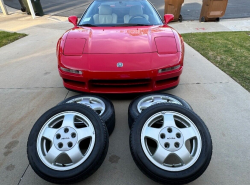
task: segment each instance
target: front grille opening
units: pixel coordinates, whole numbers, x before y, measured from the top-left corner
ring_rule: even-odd
[[[159,86],[167,85],[173,83],[177,81],[179,77],[175,77],[173,78],[165,79],[156,81],[156,85]]]
[[[138,79],[134,80],[90,80],[89,85],[94,88],[97,87],[114,88],[119,88],[136,87],[148,87],[150,84],[150,79]]]
[[[73,81],[74,80],[63,79],[66,84],[67,82],[67,84],[79,87],[84,87],[85,86],[85,82]]]

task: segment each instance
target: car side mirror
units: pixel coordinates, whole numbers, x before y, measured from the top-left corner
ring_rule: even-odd
[[[78,17],[76,16],[70,16],[69,18],[68,16],[68,21],[72,23],[74,26],[74,27],[78,27],[77,26]]]
[[[172,14],[165,14],[164,17],[165,23],[166,25],[173,20],[174,20],[174,15]]]

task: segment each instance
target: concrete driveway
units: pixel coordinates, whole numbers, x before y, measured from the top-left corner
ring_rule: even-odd
[[[0,173],[1,185],[19,185],[49,184],[34,173],[27,160],[26,149],[27,138],[34,123],[43,113],[64,99],[76,94],[65,90],[58,74],[55,50],[57,39],[67,30],[73,26],[60,17],[44,17],[33,20],[28,16],[21,14],[13,14],[7,17],[0,16],[0,30],[15,31],[30,34],[26,37],[1,48],[0,49],[0,100],[1,104],[0,117]],[[179,96],[189,102],[195,111],[206,123],[211,133],[214,147],[212,160],[206,172],[198,179],[190,184],[194,185],[206,185],[223,184],[228,185],[243,184],[249,184],[250,180],[249,172],[250,150],[249,145],[250,131],[250,94],[237,83],[186,44],[185,66],[180,84],[177,88],[166,92]],[[110,144],[107,156],[103,164],[93,176],[78,184],[102,184],[106,185],[131,184],[139,184],[148,185],[157,184],[142,174],[133,161],[129,149],[129,130],[127,120],[127,108],[132,99],[138,95],[126,96],[108,96],[114,104],[116,112],[116,128],[110,139]],[[179,24],[172,24],[181,32],[186,30]],[[184,23],[186,27],[189,23]]]

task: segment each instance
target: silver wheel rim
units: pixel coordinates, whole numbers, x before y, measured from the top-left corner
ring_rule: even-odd
[[[61,171],[70,170],[82,164],[89,156],[93,150],[95,142],[95,132],[94,127],[91,121],[87,117],[80,113],[72,111],[67,111],[58,114],[49,119],[44,125],[40,131],[38,135],[37,142],[37,151],[40,158],[43,163],[48,167],[55,170]]]
[[[155,114],[148,119],[144,125],[141,134],[141,144],[144,152],[147,157],[153,164],[162,169],[168,171],[181,171],[186,169],[192,166],[196,162],[200,155],[202,144],[200,133],[194,123],[187,117],[178,112],[167,111],[161,112]]]
[[[139,103],[137,105],[137,109],[140,114],[143,110],[144,110],[153,105],[161,103],[172,103],[182,105],[182,103],[176,99],[166,95],[167,96],[159,95],[152,95],[148,96],[139,101]]]
[[[96,112],[101,116],[105,111],[105,103],[100,99],[94,97],[88,96],[81,96],[83,97],[78,97],[70,100],[65,103],[76,103],[83,104],[89,107],[95,111]]]

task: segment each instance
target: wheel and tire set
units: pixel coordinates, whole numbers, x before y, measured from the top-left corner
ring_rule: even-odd
[[[162,93],[155,93],[142,96],[135,99],[130,103],[128,111],[128,122],[131,129],[130,134],[130,149],[133,159],[140,170],[148,177],[157,182],[167,184],[183,184],[188,183],[198,178],[206,169],[210,162],[212,154],[212,142],[210,134],[205,124],[198,115],[194,113],[191,107],[185,100],[173,95]],[[73,183],[78,182],[87,178],[95,172],[101,165],[106,157],[109,141],[108,135],[111,135],[115,126],[115,114],[114,107],[111,101],[103,97],[92,95],[79,95],[64,100],[41,116],[34,125],[29,136],[27,146],[27,151],[29,162],[34,171],[42,178],[50,182],[60,184]]]

